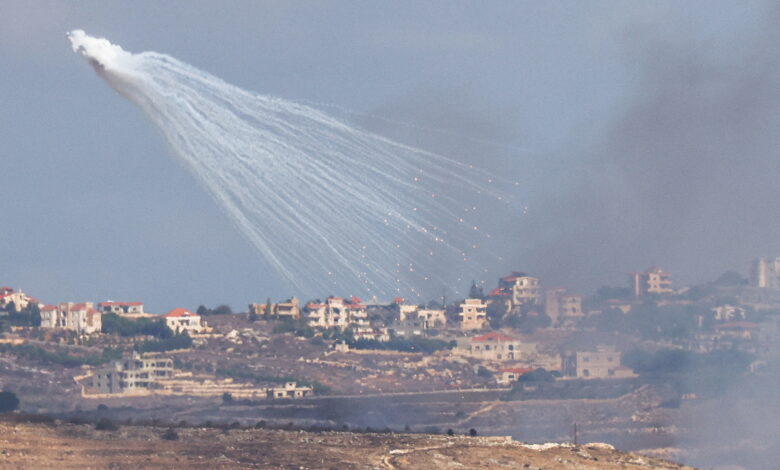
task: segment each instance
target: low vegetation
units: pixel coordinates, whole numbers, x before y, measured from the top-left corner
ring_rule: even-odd
[[[8,344],[0,344],[0,353],[11,354],[19,358],[35,361],[45,364],[59,365],[65,367],[79,367],[83,365],[88,365],[97,366],[121,358],[122,354],[121,350],[117,348],[107,347],[99,354],[94,354],[76,355],[62,351],[51,351],[38,346],[27,344],[16,345]]]

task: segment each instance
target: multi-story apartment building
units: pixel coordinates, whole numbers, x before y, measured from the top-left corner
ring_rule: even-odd
[[[141,317],[152,316],[144,313],[144,304],[141,302],[124,302],[106,301],[98,304],[98,309],[103,313],[113,313],[121,316],[136,317]]]
[[[85,334],[98,333],[102,330],[102,313],[94,308],[93,302],[77,303],[67,302],[69,303],[62,303],[58,306],[45,305],[40,308],[41,323],[41,327],[46,328],[57,328],[70,330]]]
[[[642,297],[648,294],[666,294],[673,293],[671,275],[657,267],[652,267],[643,272],[635,273],[631,274],[631,287],[635,297]]]
[[[341,297],[328,297],[325,303],[308,303],[305,308],[308,324],[313,327],[346,329],[351,326],[358,327],[365,327],[369,325],[366,307],[362,300],[356,297],[352,297],[347,301]]]
[[[161,388],[158,383],[159,380],[173,377],[174,368],[172,359],[155,357],[144,357],[134,351],[132,356],[113,362],[110,366],[102,368],[96,371],[92,378],[92,386],[100,393],[131,393],[138,390],[146,390]]]
[[[411,305],[398,303],[398,319],[394,322],[392,327],[396,333],[402,336],[415,335],[422,335],[428,330],[438,328],[442,328],[446,326],[446,316],[444,310],[436,309],[422,309],[415,305]]]
[[[269,312],[269,304],[263,304],[257,303],[249,305],[249,312],[252,312],[259,316],[274,316],[294,319],[298,320],[301,316],[300,302],[297,298],[293,297],[286,301],[277,303],[271,303]]]
[[[582,296],[567,293],[565,288],[554,288],[546,290],[545,312],[551,319],[553,325],[562,324],[569,320],[580,318],[584,316],[582,309]]]
[[[499,280],[499,289],[504,289],[511,294],[511,308],[516,309],[523,305],[538,305],[541,299],[540,290],[540,284],[538,279],[519,272],[513,272],[512,274],[504,277]]]
[[[465,299],[464,302],[460,306],[461,310],[459,314],[461,323],[460,328],[465,331],[482,329],[488,327],[487,312],[487,304],[479,299]]]
[[[762,257],[753,261],[750,271],[749,280],[751,286],[761,288],[780,289],[780,257],[770,260]]]

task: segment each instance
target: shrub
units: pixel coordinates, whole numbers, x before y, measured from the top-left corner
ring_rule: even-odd
[[[161,435],[161,439],[165,440],[174,441],[179,439],[179,435],[178,434],[173,428],[169,428],[168,430]]]
[[[102,431],[117,431],[119,428],[118,424],[109,418],[103,417],[98,420],[95,426],[95,430]]]
[[[19,405],[19,400],[15,393],[8,391],[2,391],[0,394],[0,413],[5,413],[13,411],[17,409]]]

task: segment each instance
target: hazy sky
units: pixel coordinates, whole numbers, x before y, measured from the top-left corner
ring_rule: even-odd
[[[601,284],[625,284],[626,273],[658,264],[672,272],[680,283],[707,280],[730,268],[745,272],[751,257],[780,255],[776,202],[780,198],[778,146],[780,57],[777,52],[779,12],[763,2],[668,1],[536,2],[194,2],[34,2],[0,1],[0,158],[5,211],[0,239],[0,283],[22,288],[47,302],[74,300],[144,300],[152,311],[227,303],[240,310],[246,303],[296,294],[257,255],[195,181],[170,157],[162,139],[141,113],[102,82],[71,49],[64,33],[77,27],[136,52],[151,50],[167,53],[246,89],[323,106],[358,123],[388,136],[521,179],[528,215],[506,230],[506,265],[492,266],[488,284],[512,268],[539,275],[544,283],[568,286],[586,293]]]

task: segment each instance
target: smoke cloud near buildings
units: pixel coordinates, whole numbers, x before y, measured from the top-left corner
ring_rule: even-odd
[[[780,198],[780,187],[775,183],[780,170],[779,146],[780,108],[778,33],[779,9],[771,8],[758,29],[727,44],[710,41],[685,41],[658,35],[652,28],[638,28],[627,34],[626,60],[636,65],[637,85],[623,111],[608,123],[604,132],[588,147],[573,145],[570,150],[573,155],[560,181],[573,180],[573,185],[557,184],[554,177],[544,183],[555,189],[531,211],[531,222],[521,229],[523,240],[533,240],[518,256],[543,277],[559,278],[566,285],[594,277],[623,281],[622,273],[658,263],[676,274],[678,280],[691,282],[715,279],[720,273],[733,268],[745,274],[750,260],[758,255],[780,253],[779,221],[775,202]]]

